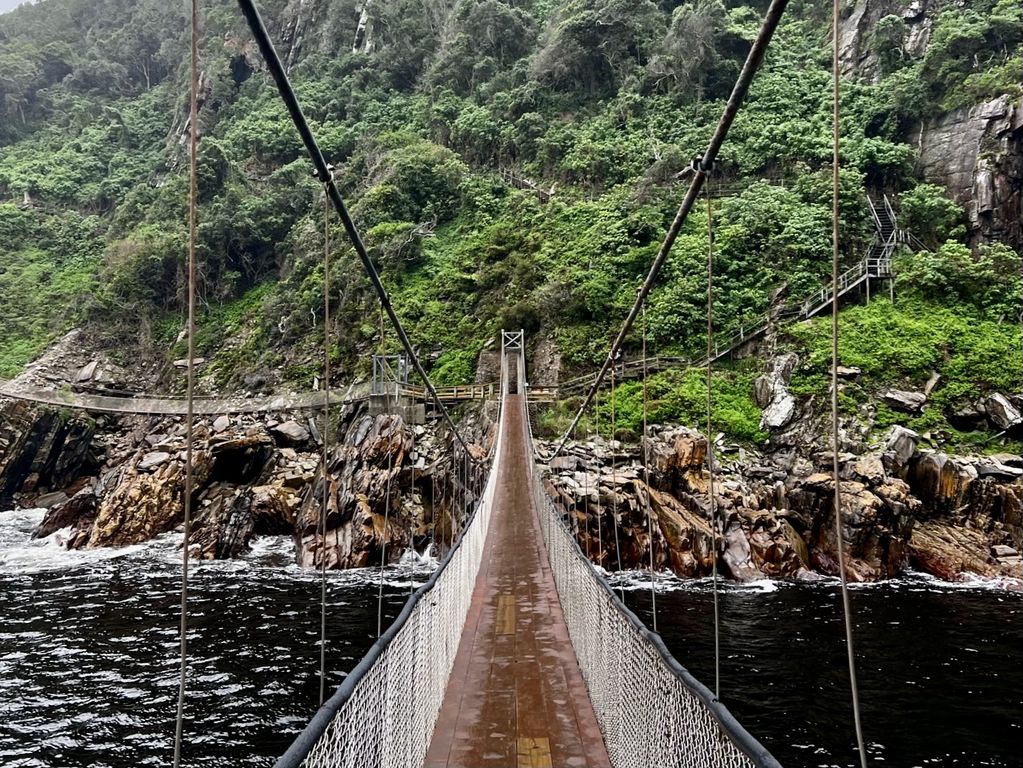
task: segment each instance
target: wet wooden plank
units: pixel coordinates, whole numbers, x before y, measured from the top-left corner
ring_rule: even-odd
[[[516,612],[515,599],[515,595],[502,595],[498,597],[497,614],[497,633],[503,635],[511,635],[515,633]]]

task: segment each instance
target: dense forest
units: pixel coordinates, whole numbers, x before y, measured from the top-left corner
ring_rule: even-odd
[[[767,2],[731,0],[319,0],[302,3],[271,0],[261,4],[311,123],[403,318],[441,383],[472,380],[480,351],[500,327],[523,327],[533,339],[550,339],[567,373],[599,364],[684,192],[691,158],[703,150],[755,34]],[[0,377],[11,377],[70,326],[82,326],[96,345],[135,360],[166,361],[182,356],[183,279],[187,222],[187,28],[183,5],[152,0],[43,0],[0,17]],[[894,296],[843,311],[843,362],[864,372],[842,395],[853,411],[884,385],[918,386],[941,371],[933,405],[910,424],[961,444],[973,438],[949,425],[947,416],[978,391],[1020,389],[1019,244],[969,236],[962,208],[922,176],[911,135],[922,119],[1005,95],[1019,101],[1023,63],[1023,10],[1017,0],[927,3],[927,45],[914,45],[907,1],[891,0],[864,40],[842,83],[842,253],[848,264],[863,257],[873,234],[867,191],[897,196],[901,223],[918,242],[898,255]],[[200,164],[201,354],[211,361],[204,384],[226,392],[257,370],[282,385],[307,386],[318,371],[323,329],[322,192],[233,2],[203,1]],[[716,318],[721,334],[759,318],[772,302],[804,296],[830,275],[830,3],[793,0],[710,181],[715,226]],[[702,203],[688,223],[650,300],[646,320],[651,352],[698,357],[705,344],[707,215]],[[338,380],[366,374],[368,352],[397,347],[382,329],[374,296],[338,226],[331,298]],[[720,367],[716,425],[740,440],[764,439],[750,389],[763,363],[749,360]],[[825,320],[792,325],[777,343],[801,354],[792,392],[807,398],[825,392],[829,339]],[[704,398],[702,371],[680,369],[659,374],[651,384],[654,420],[692,420]],[[626,433],[639,422],[639,385],[623,386],[618,420]],[[896,418],[880,403],[873,418],[883,428]],[[565,415],[555,408],[545,419],[554,428]]]

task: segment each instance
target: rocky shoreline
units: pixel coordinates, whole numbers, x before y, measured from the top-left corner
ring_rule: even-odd
[[[911,568],[951,581],[981,577],[1023,589],[1023,562],[1019,556],[1023,535],[1023,457],[1005,454],[988,457],[956,457],[919,448],[920,437],[906,428],[893,427],[882,452],[839,455],[846,575],[857,582],[892,578]],[[648,439],[635,446],[601,439],[569,443],[564,453],[553,460],[546,486],[592,560],[609,570],[649,567],[652,542],[654,566],[688,579],[711,574],[715,544],[711,519],[706,437],[685,427],[653,426]],[[731,454],[719,442],[715,455],[728,457],[715,463],[714,498],[722,572],[739,582],[767,578],[814,578],[816,574],[839,574],[834,521],[834,481],[831,474],[832,454],[823,451],[811,459],[782,452],[753,458],[748,450]]]
[[[812,400],[799,403],[786,391],[795,356],[781,355],[769,361],[754,390],[772,438],[761,451],[727,445],[715,436],[714,529],[712,525],[706,436],[682,426],[653,425],[646,440],[631,444],[600,439],[570,442],[546,475],[547,486],[585,552],[607,570],[649,567],[652,552],[654,566],[687,578],[709,575],[716,559],[722,574],[742,582],[766,578],[803,579],[838,573],[831,452],[823,447],[827,428]],[[293,535],[300,566],[349,569],[398,559],[410,546],[440,554],[453,540],[485,472],[482,466],[469,479],[453,453],[451,433],[436,419],[414,427],[397,415],[369,415],[363,402],[333,408],[330,430],[326,521],[320,521],[324,493],[322,412],[288,411],[197,418],[195,429],[192,557],[218,559],[239,556],[258,535]],[[892,426],[882,444],[870,449],[871,415],[858,414],[842,421],[839,457],[847,576],[857,582],[887,579],[914,568],[947,581],[980,578],[1023,589],[1023,456],[954,456],[927,448],[929,436]],[[23,505],[49,509],[36,535],[60,533],[69,548],[121,546],[144,541],[182,525],[185,478],[183,418],[170,416],[89,415],[0,398],[0,510]],[[50,386],[106,372],[103,386],[124,386],[125,373],[107,361],[87,361],[70,335],[18,378]],[[496,403],[464,408],[461,428],[475,457],[485,458],[495,438]],[[1022,420],[1016,400],[996,394],[977,404],[967,417],[989,420],[991,429],[1015,429]],[[919,409],[929,393],[890,392],[890,402]],[[858,375],[854,368],[839,371],[846,381]],[[550,455],[553,446],[539,441],[539,450]]]
[[[325,557],[327,568],[359,567],[396,559],[411,545],[422,552],[435,538],[440,548],[453,541],[480,478],[454,467],[450,436],[439,424],[409,425],[396,415],[368,415],[364,404],[350,404],[338,410],[330,432],[338,437],[330,445],[325,535],[321,532],[323,420],[296,413],[248,415],[197,419],[194,432],[192,558],[211,559],[233,558],[246,550],[255,536],[293,534],[300,565],[318,568]],[[173,417],[102,416],[97,419],[5,399],[0,402],[0,507],[45,507],[49,510],[34,536],[41,537],[62,531],[62,543],[70,549],[126,546],[181,528],[186,481],[184,419]],[[470,434],[482,441],[469,449],[484,456],[493,437],[482,412],[470,419]]]

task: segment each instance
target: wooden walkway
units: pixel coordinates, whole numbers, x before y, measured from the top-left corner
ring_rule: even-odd
[[[611,768],[607,752],[568,634],[530,492],[524,418],[524,398],[511,394],[506,400],[503,452],[492,519],[471,605],[425,765],[431,768]]]

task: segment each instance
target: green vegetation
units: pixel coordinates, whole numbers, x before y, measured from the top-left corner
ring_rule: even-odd
[[[301,35],[302,49],[280,46],[297,91],[401,316],[442,384],[470,379],[485,341],[504,325],[555,338],[568,374],[598,364],[678,205],[690,159],[704,147],[758,27],[763,0],[569,0],[464,0],[449,11],[411,0],[369,4],[371,41],[356,39],[357,0],[315,0],[318,23]],[[6,14],[0,37],[0,268],[0,302],[13,310],[0,332],[0,375],[10,375],[71,324],[83,323],[124,355],[180,355],[187,231],[186,30],[183,8],[153,0],[54,0]],[[263,74],[233,2],[215,0],[203,12],[200,178],[200,347],[222,387],[235,386],[247,372],[272,369],[303,385],[316,371],[325,326],[322,197],[277,95]],[[941,7],[927,51],[910,50],[902,16],[883,18],[868,41],[883,78],[879,84],[851,77],[843,86],[842,258],[860,259],[872,233],[863,198],[868,186],[903,190],[903,212],[933,254],[908,256],[900,267],[900,297],[918,284],[929,307],[958,317],[965,301],[989,324],[1014,316],[1018,293],[1005,290],[1009,249],[966,252],[960,211],[936,188],[918,182],[905,128],[918,116],[1016,90],[1023,24],[1016,0],[980,0]],[[794,298],[815,288],[830,270],[830,59],[823,5],[794,1],[720,158],[713,182],[718,333],[760,317],[778,290]],[[702,206],[688,220],[648,305],[650,353],[697,355],[702,348],[708,215]],[[378,304],[342,231],[335,221],[329,299],[338,376],[366,375],[370,352],[397,349],[392,333],[381,333]],[[722,373],[715,420],[730,436],[761,440],[748,391],[755,370]],[[650,382],[656,419],[688,419],[698,412],[700,376],[664,373]],[[935,361],[917,361],[895,328],[877,357],[903,359],[910,377]],[[272,30],[292,29],[294,3],[261,2]],[[635,432],[635,391],[622,386],[622,429]],[[815,363],[808,363],[800,387],[813,392]],[[793,338],[816,349],[814,331],[795,330]]]
[[[1019,391],[1021,366],[1020,329],[1016,323],[989,319],[974,307],[961,304],[950,306],[915,297],[905,297],[893,304],[881,298],[868,305],[846,309],[840,317],[839,357],[842,364],[863,370],[857,379],[844,385],[843,411],[854,413],[858,404],[875,400],[882,390],[891,387],[921,391],[935,372],[941,376],[922,416],[898,415],[883,404],[878,405],[874,425],[880,431],[897,422],[922,432],[940,431],[952,445],[976,442],[977,438],[962,434],[949,425],[948,416],[992,392],[1013,393]],[[820,318],[809,323],[792,325],[788,332],[791,347],[801,355],[801,363],[794,373],[790,389],[794,395],[827,397],[830,380],[831,342],[829,318]]]

